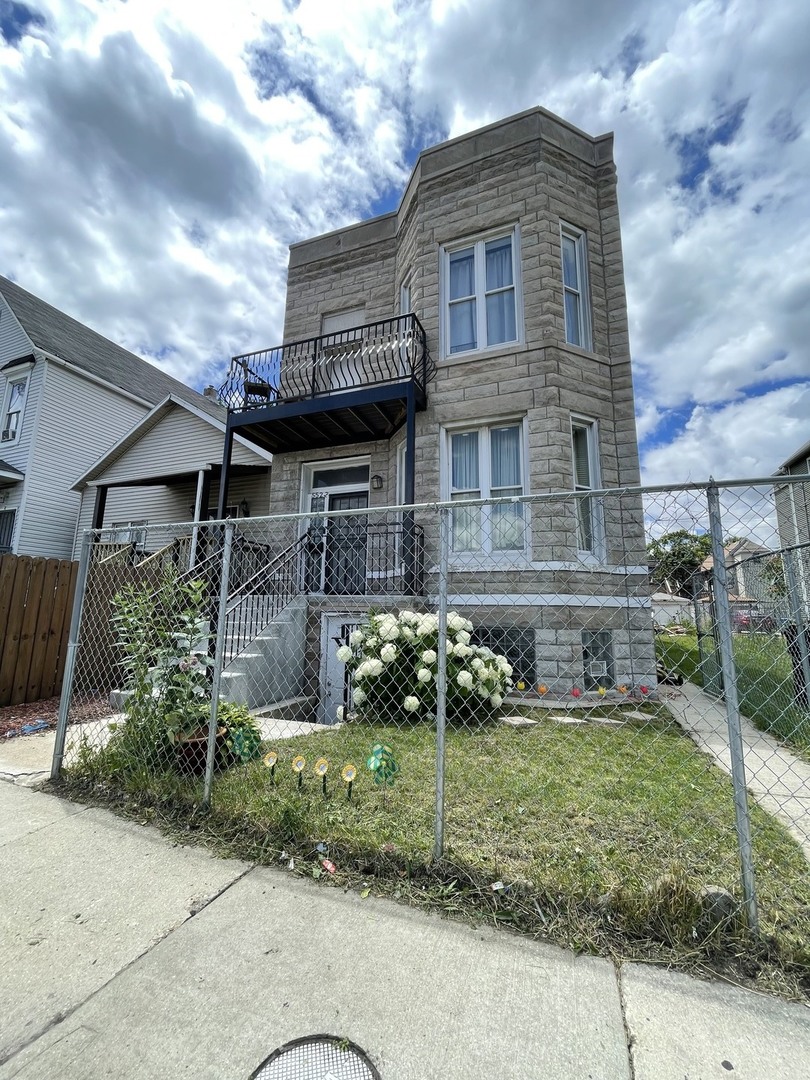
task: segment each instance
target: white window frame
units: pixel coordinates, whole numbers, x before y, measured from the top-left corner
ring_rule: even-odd
[[[147,536],[146,528],[149,524],[147,519],[136,519],[124,521],[112,522],[109,527],[104,530],[109,536],[108,543],[121,544],[132,544],[135,551],[139,553],[145,552]]]
[[[410,277],[406,277],[402,282],[400,286],[399,299],[399,312],[400,316],[409,314],[413,312],[412,299],[412,286]]]
[[[497,493],[491,495],[491,458],[489,433],[492,429],[518,426],[520,433],[522,496],[529,495],[528,474],[528,450],[527,417],[512,417],[494,418],[472,423],[468,422],[449,425],[442,428],[441,454],[441,499],[446,502],[452,501],[452,436],[474,431],[478,433],[480,499],[498,498]],[[491,506],[481,506],[481,533],[483,542],[480,549],[472,551],[454,550],[454,527],[451,513],[451,533],[450,546],[451,558],[454,563],[482,561],[504,563],[519,561],[521,565],[531,558],[531,535],[529,509],[528,503],[523,503],[524,541],[521,548],[498,549],[492,548]],[[486,436],[481,439],[482,431]]]
[[[407,440],[403,440],[396,449],[396,505],[401,506],[405,505],[405,466],[407,447]]]
[[[566,222],[560,221],[560,263],[563,292],[563,311],[566,343],[588,351],[592,351],[592,334],[590,292],[588,268],[588,253],[587,232]],[[574,241],[576,256],[577,281],[576,288],[566,285],[564,275],[563,242],[566,238]],[[566,295],[570,293],[577,296],[578,300],[579,321],[576,329],[580,341],[575,341],[567,319]]]
[[[0,445],[10,446],[16,444],[20,436],[22,430],[30,380],[30,370],[22,374],[11,374],[6,377],[6,384],[2,408],[0,432]],[[13,386],[23,383],[21,403],[19,407],[15,412],[18,417],[16,426],[12,435],[5,434],[11,429],[8,422]]]
[[[440,337],[441,345],[440,354],[443,359],[465,358],[497,350],[501,351],[523,343],[523,317],[520,242],[520,227],[516,225],[509,228],[500,228],[460,239],[440,247]],[[514,292],[515,314],[515,339],[508,341],[487,345],[485,247],[487,243],[506,238],[511,239],[513,285],[504,288],[512,288]],[[450,257],[453,253],[470,247],[474,248],[474,266],[476,313],[476,346],[470,349],[451,352],[449,311]]]
[[[571,454],[573,491],[589,491],[598,490],[602,487],[598,423],[596,419],[571,414]],[[576,500],[577,504],[581,501],[583,506],[576,505],[576,526],[577,548],[580,557],[589,557],[603,562],[606,554],[606,544],[604,518],[604,509],[601,498],[586,500]],[[576,457],[574,443],[574,430],[585,430],[587,440],[589,476],[587,485],[577,480]],[[592,547],[584,546],[579,514],[589,512],[591,517],[590,528],[592,539]]]

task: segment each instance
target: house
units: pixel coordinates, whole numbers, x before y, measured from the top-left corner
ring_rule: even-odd
[[[225,415],[223,409],[185,385],[28,292],[10,280],[0,277],[0,538],[0,552],[71,559],[74,552],[81,496],[73,484],[86,471],[157,405],[169,397],[207,414]],[[131,511],[116,503],[116,512],[124,520],[143,517],[141,509]]]
[[[219,495],[219,478],[227,416],[225,408],[205,393],[193,401],[170,394],[144,416],[80,476],[70,488],[81,496],[74,556],[78,557],[82,536],[87,529],[100,527],[102,543],[130,546],[138,554],[152,553],[182,534],[190,538],[192,529],[172,530],[171,523],[195,523],[215,517]],[[268,514],[272,455],[237,438],[232,459],[232,472],[226,516],[234,518]],[[151,524],[166,528],[146,528]]]
[[[583,497],[479,513],[459,508],[452,517],[450,603],[475,621],[480,641],[507,653],[525,683],[562,688],[656,682],[641,499],[633,495],[609,503],[586,492],[639,483],[639,472],[612,134],[594,138],[544,110],[535,108],[421,152],[396,211],[291,245],[283,345],[234,358],[221,397],[229,406],[222,498],[227,498],[229,448],[238,435],[275,455],[270,507],[273,514],[310,513],[299,579],[308,604],[308,678],[330,686],[328,650],[371,605],[436,607],[437,516],[426,510],[395,512],[382,521],[361,515],[365,507],[418,505],[445,500],[576,492]],[[339,509],[360,511],[320,529],[318,514]]]
[[[805,477],[806,481],[784,483],[774,482],[774,494],[780,545],[790,565],[789,570],[795,583],[795,595],[804,613],[805,620],[810,623],[810,442],[807,442],[780,465],[776,476]]]
[[[733,628],[740,631],[761,630],[772,630],[778,623],[782,606],[774,589],[771,568],[774,554],[772,550],[747,538],[737,538],[724,545],[724,558],[726,569],[729,601]],[[710,554],[701,565],[704,582],[708,582],[715,561]],[[708,594],[702,600],[708,600]]]

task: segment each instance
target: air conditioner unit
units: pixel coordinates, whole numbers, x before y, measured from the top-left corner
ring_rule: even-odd
[[[596,678],[605,677],[607,674],[607,663],[602,661],[594,661],[589,663],[588,670],[589,675]]]
[[[4,429],[0,437],[0,441],[9,441],[13,438],[14,434],[10,429]]]

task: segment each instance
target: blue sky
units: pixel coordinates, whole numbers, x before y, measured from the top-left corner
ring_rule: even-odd
[[[220,381],[228,355],[281,340],[288,244],[394,207],[421,148],[539,103],[592,133],[614,130],[643,475],[654,483],[766,474],[810,436],[810,81],[806,76],[810,7],[795,0],[662,0],[570,1],[512,0],[507,20],[501,0],[271,0],[210,5],[193,0],[37,0],[0,4],[0,272],[195,385]]]

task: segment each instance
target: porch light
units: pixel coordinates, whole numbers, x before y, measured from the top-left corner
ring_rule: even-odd
[[[374,490],[382,490],[384,483],[384,478],[379,474],[375,474],[370,477],[371,488]]]

